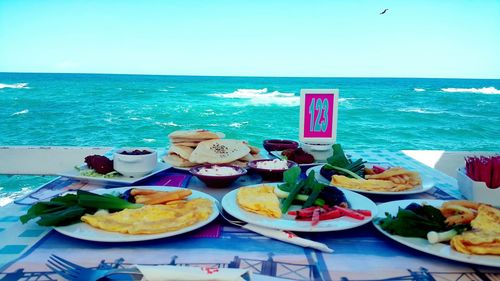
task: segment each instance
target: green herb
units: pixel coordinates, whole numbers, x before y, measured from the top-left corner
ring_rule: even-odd
[[[286,213],[298,194],[299,194],[305,185],[303,181],[297,181],[300,175],[301,171],[299,167],[295,166],[285,171],[284,176],[285,184],[281,185],[282,190],[289,192],[288,196],[283,202],[281,206],[282,213]],[[280,188],[280,186],[277,187]]]
[[[320,194],[323,190],[325,186],[325,185],[322,184],[317,182],[314,182],[312,187],[312,191],[307,200],[303,205],[303,208],[306,208],[312,206],[318,198]],[[314,173],[314,171],[311,172]]]
[[[382,228],[392,234],[408,237],[414,237],[427,238],[427,234],[431,231],[442,232],[450,229],[445,222],[445,218],[438,209],[429,205],[424,205],[417,208],[413,205],[410,209],[411,205],[405,209],[399,208],[397,215],[395,216],[386,213],[386,218],[382,219],[378,222]]]
[[[462,223],[462,225],[458,225],[454,226],[451,230],[441,232],[431,231],[427,233],[427,240],[432,244],[451,240],[453,237],[467,230],[470,230],[471,228],[470,224],[463,225]]]
[[[353,162],[346,157],[342,148],[340,144],[332,144],[333,151],[333,155],[327,159],[327,164],[324,165],[323,169],[330,170],[335,170],[335,173],[347,176],[348,177],[360,179],[364,179],[364,165],[365,161],[359,159]]]
[[[345,155],[345,154],[340,144],[333,144],[332,146],[333,150],[333,154],[331,157],[327,158],[327,163],[333,166],[342,167],[346,167],[350,162]]]
[[[78,190],[76,194],[68,194],[56,197],[47,202],[39,202],[29,208],[26,214],[21,216],[20,220],[23,224],[38,217],[40,218],[37,222],[37,224],[45,226],[57,226],[66,225],[78,222],[83,215],[87,213],[93,214],[97,209],[120,210],[127,208],[138,208],[142,206],[141,204],[135,204],[114,196],[108,194],[104,195],[99,195],[86,191]]]
[[[285,171],[283,175],[284,181],[286,183],[278,185],[278,188],[284,191],[289,192],[296,186],[298,180],[301,173],[301,169],[299,167],[295,166]]]
[[[274,191],[274,193],[279,197],[277,198],[285,199],[289,196],[289,192],[284,191],[278,188],[277,187]],[[298,194],[295,199],[297,201],[305,202],[309,199],[309,195],[303,194]],[[316,198],[316,200],[314,200],[314,205],[319,206],[324,206],[326,202],[325,201],[324,199],[320,198]]]
[[[87,191],[79,190],[77,191],[78,201],[78,205],[88,208],[103,209],[111,210],[134,209],[139,208],[143,206],[142,204],[135,204],[120,198],[114,196],[110,194],[99,195]]]

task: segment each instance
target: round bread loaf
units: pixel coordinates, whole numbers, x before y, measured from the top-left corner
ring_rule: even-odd
[[[169,154],[176,154],[182,158],[187,159],[185,160],[189,159],[190,156],[194,150],[193,148],[186,146],[175,145],[171,145],[168,151]]]
[[[190,162],[186,159],[181,158],[179,155],[175,154],[169,154],[163,157],[163,161],[175,167],[190,167],[195,166],[198,164]]]
[[[228,163],[234,161],[243,157],[249,153],[250,151],[249,147],[241,140],[223,139],[214,139],[200,142],[189,158],[189,162],[200,163],[211,163],[215,164]]]
[[[201,130],[181,130],[175,131],[169,134],[168,137],[173,140],[180,140],[184,141],[191,140],[203,140],[216,139],[223,138],[226,136],[222,133],[209,131],[210,130],[203,130],[199,129]]]

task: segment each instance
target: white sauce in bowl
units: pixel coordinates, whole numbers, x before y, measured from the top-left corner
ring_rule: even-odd
[[[274,159],[272,160],[266,161],[262,161],[256,162],[256,167],[260,169],[279,170],[289,169],[288,168],[288,163],[286,160]]]
[[[237,175],[241,173],[233,168],[221,166],[213,166],[209,168],[204,167],[198,170],[198,174],[202,175],[215,176],[226,176]]]

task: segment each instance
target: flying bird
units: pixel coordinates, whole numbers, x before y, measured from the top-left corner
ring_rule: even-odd
[[[388,10],[389,9],[384,9],[380,14],[380,15],[385,14]]]

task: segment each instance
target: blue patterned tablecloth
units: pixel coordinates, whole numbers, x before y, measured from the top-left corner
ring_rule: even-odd
[[[336,251],[331,255],[273,240],[231,225],[223,224],[221,234],[212,238],[200,236],[185,235],[144,242],[126,243],[100,243],[83,241],[67,237],[33,223],[22,225],[17,218],[26,211],[27,206],[12,204],[3,208],[0,219],[0,278],[11,278],[6,280],[36,280],[58,280],[58,276],[45,266],[45,262],[51,254],[56,254],[88,267],[107,266],[127,267],[136,264],[172,264],[184,266],[197,266],[232,267],[247,268],[259,274],[294,280],[467,280],[500,280],[500,270],[496,268],[478,266],[449,260],[420,252],[397,243],[382,235],[370,224],[357,228],[343,231],[320,233],[299,233],[299,235],[325,243]],[[383,163],[402,167],[420,172],[423,177],[431,180],[436,186],[424,193],[404,196],[369,196],[372,200],[378,203],[403,199],[452,199],[461,197],[455,179],[418,162],[399,151],[373,150],[347,151],[354,158],[361,157],[368,162]],[[64,179],[57,179],[41,188],[58,186],[54,191],[66,188],[69,182],[63,183]],[[199,181],[193,179],[187,186],[202,190]],[[167,170],[174,174],[180,171]],[[88,190],[97,186],[86,186]],[[244,180],[236,184],[244,184]]]

